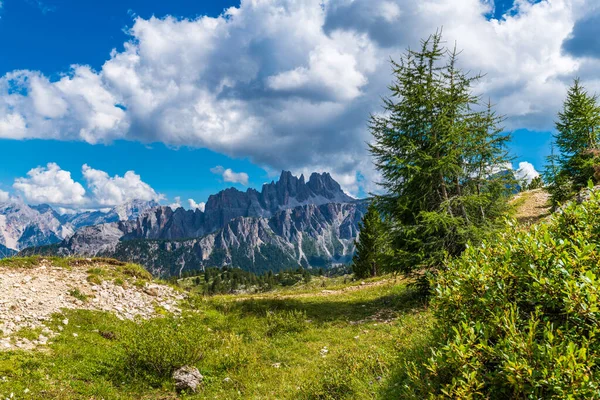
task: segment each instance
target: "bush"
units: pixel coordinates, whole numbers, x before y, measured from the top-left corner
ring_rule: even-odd
[[[600,388],[600,372],[598,365],[600,350],[600,303],[600,195],[593,193],[590,200],[580,205],[571,204],[546,224],[531,227],[526,231],[512,225],[495,239],[479,247],[467,249],[462,257],[450,263],[438,278],[432,305],[438,321],[437,338],[439,345],[425,366],[410,365],[411,384],[406,387],[408,397],[416,398],[435,397],[504,399],[509,398],[597,398]]]
[[[119,266],[117,267],[117,271],[121,273],[126,276],[147,280],[152,280],[152,275],[140,265],[130,263],[125,265]]]
[[[127,373],[149,379],[154,383],[170,377],[174,370],[186,365],[193,366],[201,360],[205,339],[203,326],[195,317],[187,318],[168,317],[158,318],[132,325],[123,338],[123,346],[125,350],[125,365]]]

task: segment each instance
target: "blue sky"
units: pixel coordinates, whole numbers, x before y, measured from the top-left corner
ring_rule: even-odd
[[[525,160],[541,171],[549,148],[553,118],[570,79],[578,74],[595,89],[593,46],[581,49],[596,34],[589,19],[595,15],[594,4],[568,8],[570,0],[520,2],[472,0],[433,0],[419,9],[409,0],[331,0],[321,3],[317,0],[221,1],[146,0],[96,1],[54,0],[2,0],[0,11],[0,127],[0,195],[20,196],[33,203],[45,200],[64,208],[102,207],[127,197],[127,191],[159,197],[167,204],[179,196],[186,207],[188,199],[205,202],[209,194],[229,186],[246,187],[245,180],[235,173],[248,174],[248,186],[257,187],[273,179],[284,168],[294,172],[331,171],[347,191],[359,196],[377,188],[372,184],[377,177],[366,152],[368,114],[379,110],[379,99],[390,79],[387,57],[393,57],[442,25],[449,41],[464,49],[462,67],[486,73],[481,89],[507,117],[506,127],[513,132],[512,150],[517,164]],[[41,196],[49,191],[84,194],[85,201],[64,195]],[[99,180],[83,173],[83,165],[106,174]],[[127,171],[134,171],[138,178],[122,179]],[[61,166],[49,173],[48,162]],[[111,201],[107,195],[120,191]],[[231,169],[231,174],[215,173]]]
[[[136,16],[146,18],[170,15],[182,18],[195,18],[202,15],[219,15],[228,7],[239,5],[239,1],[204,1],[120,0],[88,1],[66,0],[4,0],[0,17],[0,39],[2,52],[10,57],[0,57],[0,75],[19,69],[38,70],[51,77],[58,77],[67,70],[71,64],[88,64],[97,71],[108,58],[112,48],[121,49],[128,38],[126,30],[131,27]],[[177,197],[206,201],[209,195],[232,185],[244,191],[244,185],[227,182],[209,171],[219,164],[249,173],[251,186],[258,187],[275,177],[245,159],[231,158],[209,150],[187,147],[171,148],[159,143],[148,145],[125,141],[117,141],[108,145],[92,145],[78,141],[34,140],[23,141],[0,139],[0,148],[3,154],[0,169],[0,190],[11,191],[14,178],[25,176],[31,168],[55,162],[64,170],[71,171],[74,180],[83,181],[81,167],[85,163],[114,175],[122,175],[129,170],[134,170],[143,180],[172,201]]]

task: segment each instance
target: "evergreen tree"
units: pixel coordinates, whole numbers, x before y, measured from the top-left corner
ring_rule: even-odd
[[[575,79],[574,83],[569,89],[562,110],[558,115],[556,126],[555,144],[559,151],[559,155],[552,154],[550,161],[551,165],[547,170],[546,178],[549,183],[549,190],[552,196],[552,202],[555,206],[567,200],[587,186],[590,179],[597,183],[600,178],[598,171],[600,160],[598,146],[600,142],[600,109],[596,95],[590,95],[580,83],[579,79]]]
[[[525,190],[533,190],[543,188],[544,186],[543,180],[541,176],[536,176],[538,177],[533,178],[529,184],[527,184],[524,186]]]
[[[387,194],[376,197],[391,235],[394,254],[391,262],[394,269],[407,272],[440,265],[447,254],[454,255],[461,253],[469,242],[477,242],[494,227],[507,208],[507,200],[514,183],[513,174],[497,173],[498,167],[509,162],[506,146],[509,137],[499,126],[502,118],[496,115],[490,103],[482,104],[480,97],[472,94],[471,87],[481,76],[470,77],[456,67],[458,52],[445,49],[441,43],[441,33],[436,33],[423,42],[419,51],[407,50],[399,62],[392,62],[395,80],[389,88],[392,94],[384,100],[384,113],[371,116],[370,129],[375,141],[369,146],[377,168],[382,174],[382,186]]]
[[[380,215],[374,203],[370,203],[367,211],[359,225],[359,236],[355,242],[356,246],[356,251],[353,260],[352,269],[356,277],[360,279],[378,275],[381,271],[382,261],[382,257],[385,248],[384,231]]]

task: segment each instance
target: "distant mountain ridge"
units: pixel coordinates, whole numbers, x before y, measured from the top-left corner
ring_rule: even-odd
[[[363,200],[350,203],[330,203],[319,205],[309,204],[279,211],[269,218],[263,217],[238,217],[231,220],[222,228],[212,233],[199,237],[160,238],[156,233],[145,239],[125,235],[122,229],[135,221],[99,225],[83,228],[68,239],[56,245],[34,250],[43,254],[115,257],[121,260],[140,263],[157,276],[167,276],[178,275],[187,270],[196,270],[211,266],[230,265],[258,273],[301,266],[308,267],[323,267],[333,263],[348,263],[355,250],[354,241],[358,235],[358,225],[366,211],[368,201]],[[153,211],[170,210],[167,206]]]
[[[289,266],[305,265],[309,267],[318,264],[346,261],[354,251],[354,240],[358,233],[358,223],[362,218],[367,204],[344,193],[339,184],[327,173],[313,173],[306,183],[304,176],[296,177],[284,170],[278,181],[264,184],[261,191],[250,189],[244,192],[231,188],[210,196],[203,211],[178,209],[174,210],[167,206],[157,206],[130,220],[84,227],[58,245],[33,250],[65,255],[110,256],[124,260],[140,262],[156,274],[167,275],[180,273],[184,269],[198,269],[210,265],[235,265],[259,272],[266,265],[272,265],[274,258]],[[266,251],[270,257],[264,257]]]
[[[134,200],[115,207],[105,212],[101,211],[89,211],[72,214],[60,214],[47,204],[35,205],[28,205],[18,199],[11,199],[10,201],[0,204],[0,248],[8,250],[0,252],[0,258],[27,247],[48,245],[59,242],[70,236],[78,229],[87,226],[114,222],[136,218],[144,212],[158,206],[158,202],[150,201]]]

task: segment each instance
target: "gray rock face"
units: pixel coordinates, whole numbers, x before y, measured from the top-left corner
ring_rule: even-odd
[[[37,206],[31,207],[19,200],[13,200],[11,202],[0,204],[0,245],[12,250],[18,250],[26,247],[58,242],[73,232],[69,227],[65,227],[59,219],[57,214],[48,206]]]
[[[123,234],[116,223],[104,224],[82,228],[73,236],[66,240],[66,245],[59,250],[59,254],[63,255],[80,254],[89,254],[108,253],[115,250]]]
[[[187,270],[197,270],[209,266],[219,266],[228,265],[258,272],[291,268],[301,265],[308,267],[321,267],[333,263],[349,262],[355,250],[354,241],[358,234],[358,224],[366,211],[367,201],[359,201],[345,204],[331,203],[319,206],[307,205],[280,211],[271,217],[238,217],[228,222],[222,229],[201,237],[186,239],[164,239],[158,240],[142,239],[124,240],[123,231],[118,228],[122,224],[108,224],[81,229],[70,239],[51,249],[51,254],[87,256],[106,256],[142,264],[155,275],[166,276],[178,275]]]
[[[242,192],[234,188],[229,188],[209,197],[205,207],[205,211],[178,209],[174,211],[167,207],[157,207],[147,212],[140,218],[134,221],[121,224],[121,228],[125,234],[124,240],[139,239],[166,239],[171,240],[204,236],[225,227],[228,222],[239,217],[270,217],[282,210],[289,209],[304,205],[321,205],[331,203],[348,203],[356,200],[345,194],[338,183],[327,173],[321,174],[313,173],[306,184],[303,176],[297,178],[289,172],[283,171],[279,181],[263,185],[261,193],[253,189]]]
[[[184,366],[176,370],[173,374],[173,379],[175,382],[176,389],[179,391],[190,391],[195,392],[203,380],[203,377],[200,373],[197,368],[188,366]]]

